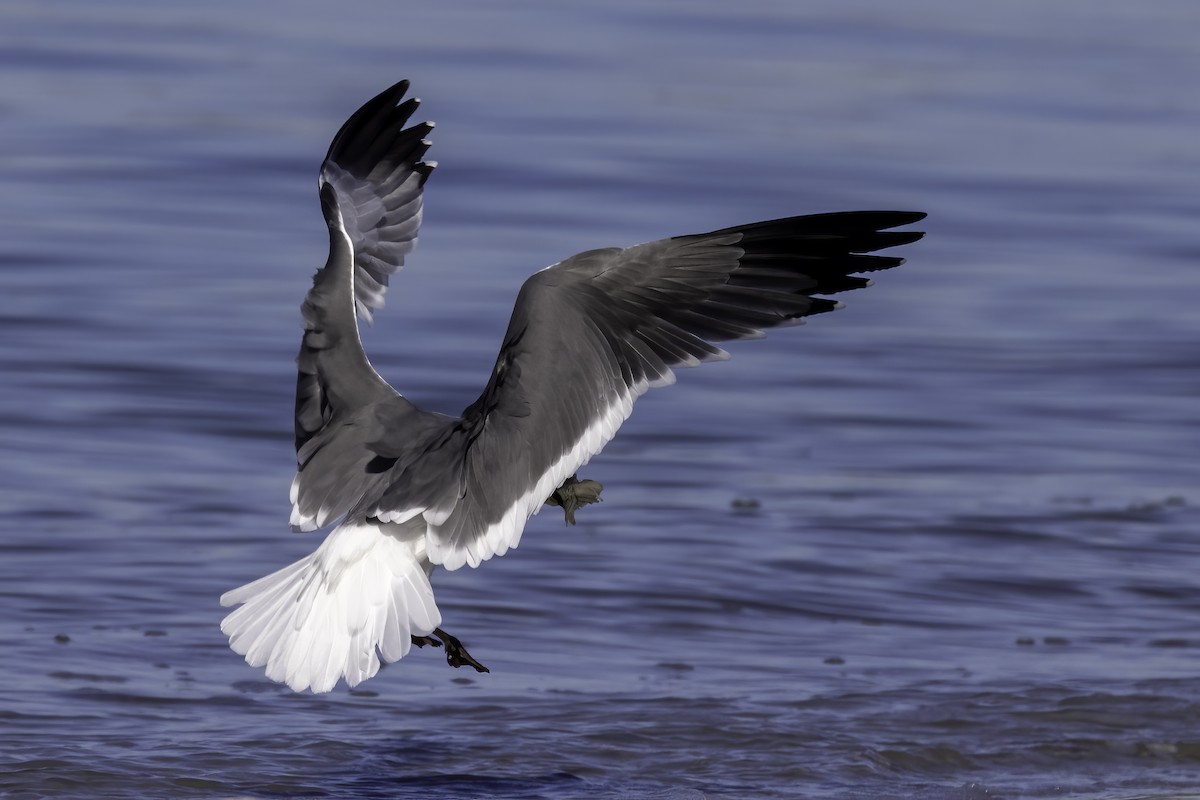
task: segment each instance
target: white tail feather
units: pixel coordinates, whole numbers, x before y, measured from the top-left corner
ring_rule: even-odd
[[[331,532],[315,552],[278,571],[221,596],[222,606],[242,605],[223,620],[221,627],[234,651],[243,655],[251,666],[265,666],[267,676],[297,691],[329,692],[341,677],[352,687],[376,674],[382,661],[391,662],[402,658],[411,649],[411,636],[429,635],[442,621],[429,583],[424,548],[425,525],[378,524],[359,521],[345,523]]]

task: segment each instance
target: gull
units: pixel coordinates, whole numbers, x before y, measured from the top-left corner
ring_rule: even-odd
[[[611,439],[646,390],[675,382],[673,369],[729,357],[715,342],[761,337],[764,329],[799,324],[805,317],[842,307],[822,296],[871,285],[860,273],[898,267],[904,259],[868,253],[919,240],[921,232],[888,230],[924,219],[920,212],[859,211],[796,216],[618,248],[590,249],[534,273],[521,287],[492,372],[482,393],[458,418],[419,409],[374,370],[362,347],[358,324],[383,306],[387,284],[417,243],[424,185],[437,163],[423,160],[434,123],[406,125],[419,103],[402,80],[363,105],[336,133],[319,172],[319,196],[329,235],[329,256],[304,300],[294,422],[297,470],[290,492],[292,528],[303,532],[333,527],[315,551],[288,566],[221,596],[222,606],[238,606],[220,624],[233,650],[294,691],[330,692],[340,679],[352,688],[417,647],[442,647],[449,665],[489,671],[444,629],[429,579],[436,568],[475,567],[518,546],[527,520],[546,503],[561,507],[569,523],[580,508],[598,500],[602,486],[576,474]]]

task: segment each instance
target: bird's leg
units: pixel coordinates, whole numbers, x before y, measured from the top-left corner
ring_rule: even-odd
[[[435,628],[431,636],[411,636],[412,643],[418,647],[429,645],[435,647],[445,647],[447,663],[455,668],[470,664],[477,672],[486,673],[491,672],[488,668],[473,658],[457,638],[449,634],[440,628]]]
[[[544,502],[549,505],[563,507],[566,523],[572,525],[576,524],[574,513],[578,509],[588,504],[599,502],[602,485],[594,480],[578,480],[576,475],[572,475]]]

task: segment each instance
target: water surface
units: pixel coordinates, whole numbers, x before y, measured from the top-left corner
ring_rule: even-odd
[[[1200,15],[1189,2],[832,3],[477,3],[403,8],[393,4],[16,2],[0,10],[0,376],[0,520],[0,791],[14,797],[647,798],[1178,798],[1200,793],[1198,353],[1197,143]],[[356,690],[301,697],[271,683],[228,650],[217,627],[219,593],[307,553],[318,540],[287,533],[291,396],[301,297],[326,248],[314,178],[331,133],[363,99],[408,76],[437,126],[422,242],[365,339],[375,365],[416,403],[454,414],[482,388],[521,279],[572,252],[797,213],[867,207],[925,209],[928,238],[839,313],[732,349],[733,361],[682,374],[678,386],[645,397],[618,438],[583,474],[606,484],[605,500],[567,530],[553,512],[536,517],[512,555],[435,580],[446,623],[493,672],[482,676],[449,669],[435,654],[417,653]]]

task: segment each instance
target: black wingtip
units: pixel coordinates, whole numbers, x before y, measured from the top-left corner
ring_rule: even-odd
[[[928,216],[926,212],[912,211],[892,211],[890,212],[881,212],[891,216],[892,220],[883,227],[888,228],[911,224],[924,220]]]
[[[854,253],[865,253],[908,244],[918,241],[926,234],[922,231],[896,231],[888,229],[893,226],[887,227],[859,237],[850,247],[850,251]],[[893,264],[889,266],[898,266],[898,264]]]
[[[326,155],[326,160],[336,160],[341,150],[365,147],[365,142],[373,140],[382,129],[400,127],[410,118],[421,102],[415,97],[401,102],[411,86],[407,78],[394,84],[381,92],[365,103],[349,117],[334,136]],[[433,128],[430,124],[421,136]]]
[[[391,104],[396,110],[399,115],[406,119],[410,117],[416,110],[419,106],[421,101],[417,98],[413,97],[399,103]],[[404,96],[400,94],[396,96],[397,101]]]
[[[761,239],[794,236],[854,236],[869,232],[877,232],[917,222],[927,217],[924,212],[881,210],[864,210],[858,211],[821,213],[768,220],[711,231],[708,235],[742,234],[746,238]]]

